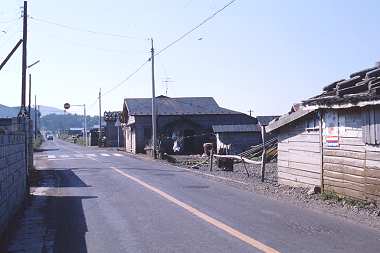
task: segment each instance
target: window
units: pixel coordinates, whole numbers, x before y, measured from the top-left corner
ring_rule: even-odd
[[[376,107],[372,107],[364,108],[364,109],[362,113],[363,127],[363,141],[367,144],[375,145],[379,145],[380,143],[380,107],[378,106]]]

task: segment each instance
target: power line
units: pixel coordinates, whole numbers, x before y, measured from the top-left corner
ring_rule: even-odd
[[[205,19],[199,24],[172,42],[162,49],[158,51],[155,55],[156,56],[160,55],[163,52],[183,39],[203,25],[212,19],[220,13],[225,9],[238,0],[233,0],[229,2],[221,8],[216,11],[211,15]]]
[[[142,51],[144,50],[136,51],[128,51],[119,49],[107,48],[93,46],[93,44],[78,42],[79,41],[68,40],[65,38],[60,37],[52,34],[44,33],[48,39],[53,39],[57,40],[61,42],[69,43],[74,46],[83,47],[87,49],[91,49],[104,52],[116,53],[129,54],[138,54],[147,52],[149,51]]]
[[[122,38],[135,39],[143,39],[135,36],[126,35],[122,34],[111,33],[99,31],[92,30],[88,29],[80,28],[64,24],[62,24],[47,20],[34,17],[30,16],[29,18],[35,21],[43,23],[57,26],[63,28],[75,31],[83,32],[92,34],[99,35],[114,37]]]
[[[129,75],[123,80],[116,85],[112,88],[104,93],[103,94],[102,96],[104,96],[108,94],[122,85],[130,79],[142,69],[150,60],[149,58],[148,60],[147,60],[142,64],[133,72]]]

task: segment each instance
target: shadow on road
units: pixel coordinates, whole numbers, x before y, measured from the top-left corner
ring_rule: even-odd
[[[76,169],[58,168],[51,168],[53,169],[39,170],[38,169],[37,178],[31,181],[31,187],[89,187],[91,186],[86,184],[72,171]]]
[[[34,152],[38,152],[53,151],[57,151],[61,149],[58,148],[38,148],[34,149]]]
[[[21,210],[11,223],[8,230],[5,234],[7,238],[2,238],[2,242],[0,245],[0,252],[54,252],[63,253],[69,252],[86,253],[87,251],[85,236],[88,231],[85,214],[83,206],[84,202],[92,201],[98,197],[87,194],[82,192],[81,187],[88,187],[74,172],[69,169],[50,169],[48,170],[38,170],[33,172],[36,180],[32,183],[32,187],[52,187],[53,191],[41,192],[36,191],[31,195],[26,204],[24,210]],[[73,191],[71,188],[64,188],[67,187],[80,188]]]

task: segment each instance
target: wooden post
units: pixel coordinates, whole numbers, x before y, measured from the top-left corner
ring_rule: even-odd
[[[320,179],[321,185],[321,192],[324,192],[324,188],[323,171],[323,162],[324,164],[323,157],[323,122],[323,112],[321,109],[319,113],[318,112],[319,118],[319,125],[320,149],[320,161],[321,175]]]
[[[213,163],[213,147],[210,151],[210,168],[209,166],[210,170],[211,171],[212,171]]]
[[[265,126],[263,125],[261,125],[262,142],[263,146],[262,154],[261,169],[261,181],[264,182],[265,174],[265,169],[266,155],[265,138]]]
[[[242,156],[241,155],[241,159],[244,167],[247,174],[247,177],[251,176],[250,175],[248,170],[246,166],[246,164]]]

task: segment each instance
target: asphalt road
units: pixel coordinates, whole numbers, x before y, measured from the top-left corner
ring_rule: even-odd
[[[137,158],[122,152],[113,151],[109,149],[85,148],[58,140],[47,142],[44,146],[45,151],[36,154],[36,164],[46,179],[41,187],[33,189],[36,200],[43,197],[43,207],[37,207],[34,211],[46,216],[43,220],[47,225],[39,225],[44,232],[38,241],[43,241],[44,245],[41,252],[49,252],[48,248],[55,252],[197,252],[221,253],[226,252],[353,252],[380,252],[380,235],[377,231],[325,214],[293,206],[285,202],[271,200],[263,196],[195,175],[189,171],[161,163]],[[25,239],[18,241],[19,248],[13,247],[14,252],[19,252],[23,242],[26,248],[30,240]]]

